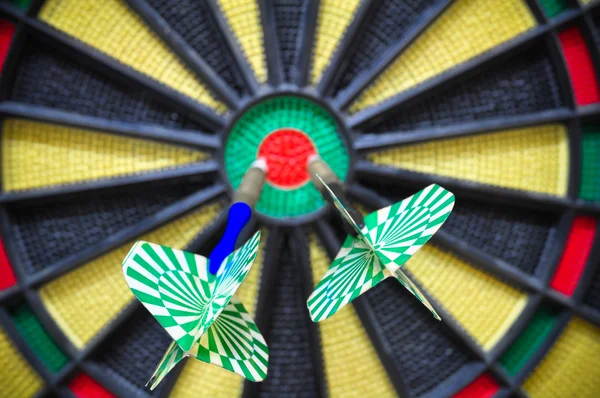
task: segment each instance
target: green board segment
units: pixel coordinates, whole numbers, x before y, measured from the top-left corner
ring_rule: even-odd
[[[600,201],[600,126],[587,126],[583,128],[582,153],[581,175],[580,198],[592,201]]]
[[[566,0],[540,0],[540,3],[547,17],[552,18],[558,15],[568,9],[568,5]]]
[[[23,10],[26,10],[28,7],[31,1],[32,0],[11,0],[11,3]]]
[[[59,348],[54,341],[48,334],[28,305],[24,304],[11,311],[11,315],[17,329],[26,342],[51,372],[55,373],[61,370],[67,364],[68,360],[66,356]]]
[[[297,130],[308,137],[313,143],[317,153],[327,163],[340,179],[344,180],[348,172],[349,162],[348,153],[339,135],[336,121],[332,115],[321,106],[306,98],[291,96],[282,96],[264,100],[246,111],[233,125],[225,145],[224,157],[226,173],[234,189],[238,187],[245,172],[256,158],[262,143],[272,133],[287,129]],[[285,189],[270,182],[267,177],[261,197],[256,206],[257,211],[268,216],[276,218],[296,217],[309,214],[325,206],[325,202],[318,191],[308,179],[303,185]]]
[[[543,306],[541,306],[530,321],[526,328],[518,338],[503,355],[499,362],[511,376],[517,374],[520,370],[535,353],[550,333],[557,319],[558,312],[551,308]]]

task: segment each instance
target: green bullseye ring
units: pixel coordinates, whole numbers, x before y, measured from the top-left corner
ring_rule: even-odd
[[[225,171],[234,189],[238,187],[245,172],[260,152],[266,156],[267,164],[273,167],[275,174],[268,175],[261,197],[256,207],[257,211],[267,216],[275,218],[285,218],[305,216],[318,210],[325,206],[325,202],[315,187],[305,176],[304,167],[298,167],[299,162],[303,162],[309,152],[315,150],[341,179],[345,179],[349,166],[349,156],[338,132],[338,126],[333,116],[321,106],[307,99],[293,96],[282,96],[265,100],[248,109],[234,124],[226,141],[224,153]],[[289,163],[289,168],[281,167]]]

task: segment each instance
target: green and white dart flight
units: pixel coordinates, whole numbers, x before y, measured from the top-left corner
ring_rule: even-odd
[[[242,246],[225,258],[215,276],[208,271],[208,259],[202,256],[142,241],[134,245],[123,262],[123,270],[127,284],[138,299],[157,320],[174,340],[149,381],[153,390],[172,368],[185,357],[192,356],[202,361],[214,364],[236,373],[252,381],[262,381],[266,377],[268,364],[268,348],[256,325],[242,304],[234,295],[248,273],[257,255],[260,239],[260,230]]]
[[[353,228],[357,233],[357,238],[348,235],[332,264],[307,301],[309,312],[313,321],[318,322],[328,318],[335,314],[338,310],[388,277],[394,277],[430,310],[436,319],[441,319],[431,304],[401,268],[411,256],[417,252],[439,229],[450,215],[454,205],[454,195],[440,186],[433,184],[402,201],[374,212],[364,217],[364,223],[353,218],[354,210],[350,211],[344,202],[318,173],[313,173],[341,215]]]

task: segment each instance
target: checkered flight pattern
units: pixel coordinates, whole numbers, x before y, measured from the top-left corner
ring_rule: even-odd
[[[419,192],[397,203],[369,214],[364,219],[364,226],[360,225],[326,183],[320,179],[331,196],[336,207],[342,216],[357,232],[357,236],[348,235],[332,264],[309,298],[307,304],[312,320],[318,322],[330,317],[347,304],[376,285],[384,279],[393,276],[423,304],[430,310],[436,319],[441,319],[431,304],[419,289],[400,268],[436,233],[450,215],[455,201],[454,195],[439,185],[433,184]]]
[[[173,367],[185,357],[193,356],[202,361],[214,364],[236,373],[252,381],[262,381],[266,377],[268,364],[268,347],[256,325],[240,301],[234,295],[248,273],[257,255],[261,231],[257,231],[245,244],[224,259],[216,275],[208,272],[209,260],[203,256],[143,241],[136,242],[123,262],[123,270],[127,284],[135,296],[163,327],[174,340],[149,381],[152,391]]]

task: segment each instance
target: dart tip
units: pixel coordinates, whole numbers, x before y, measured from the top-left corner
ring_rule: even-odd
[[[311,155],[307,158],[307,166],[309,165],[314,161],[319,160],[321,159],[319,155],[319,154],[316,153]]]
[[[268,167],[266,159],[263,157],[261,157],[257,159],[251,164],[251,168],[252,167],[258,168],[266,172],[268,171]]]

